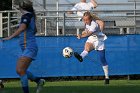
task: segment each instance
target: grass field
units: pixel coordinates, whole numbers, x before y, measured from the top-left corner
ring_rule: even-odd
[[[98,80],[100,81],[66,81],[50,82],[46,82],[44,87],[41,93],[140,93],[140,80],[111,80],[109,85],[104,85],[102,80]],[[0,93],[22,93],[22,91],[20,87],[20,82],[18,81],[12,81],[14,82],[10,81],[12,82],[6,82],[4,83],[5,87],[4,89],[0,89]],[[31,82],[30,83],[30,93],[35,93],[36,85],[35,83]]]

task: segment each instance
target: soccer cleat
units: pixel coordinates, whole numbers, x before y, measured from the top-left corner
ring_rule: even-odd
[[[74,56],[81,62],[83,61],[83,58],[76,52],[74,52]]]
[[[45,80],[44,79],[40,79],[38,83],[37,84],[37,88],[36,93],[40,93],[40,92],[42,89],[45,83]]]
[[[104,81],[105,84],[109,84],[109,79],[105,79],[105,83]]]

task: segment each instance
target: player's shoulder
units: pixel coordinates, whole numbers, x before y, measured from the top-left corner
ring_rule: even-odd
[[[27,13],[23,15],[22,14],[22,18],[25,18],[30,19],[34,16],[33,15],[32,13]]]
[[[21,23],[24,23],[28,25],[31,21],[33,16],[33,14],[31,13],[27,13],[23,15],[22,15],[21,19]]]

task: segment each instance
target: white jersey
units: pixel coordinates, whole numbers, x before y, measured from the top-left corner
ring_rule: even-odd
[[[104,42],[105,39],[106,41],[107,37],[104,33],[102,33],[98,24],[94,21],[92,21],[90,25],[86,25],[86,26],[85,30],[93,32],[93,35],[89,36],[86,42],[92,43],[93,45],[94,47],[95,45],[95,50],[101,50],[105,49]]]
[[[93,22],[92,20],[90,25],[87,25],[86,23],[85,27],[86,25],[85,29],[94,33],[97,32],[101,32],[98,24],[93,20]]]
[[[93,9],[94,5],[90,2],[86,3],[82,2],[78,3],[71,9],[74,11],[78,11],[77,14],[79,16],[83,16],[83,15],[85,11],[81,11],[84,10],[89,10]]]

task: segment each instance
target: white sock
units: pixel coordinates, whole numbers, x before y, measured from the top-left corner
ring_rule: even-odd
[[[83,59],[87,54],[88,56],[88,52],[84,50],[80,55],[80,57],[81,55]]]
[[[108,69],[108,65],[104,66],[103,67],[103,68],[106,80],[107,79],[109,79]]]

